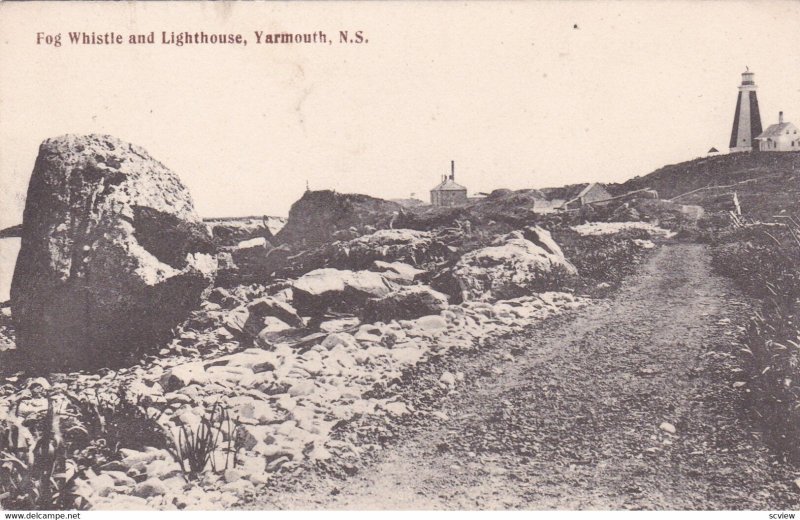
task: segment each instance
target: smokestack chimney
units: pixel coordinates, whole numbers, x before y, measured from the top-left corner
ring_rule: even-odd
[[[454,180],[454,160],[451,160],[451,170],[450,179],[453,180]]]
[[[781,110],[779,113],[779,124],[782,124],[783,122],[783,113]]]

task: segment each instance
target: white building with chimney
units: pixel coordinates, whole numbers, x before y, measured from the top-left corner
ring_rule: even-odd
[[[431,203],[434,206],[452,207],[467,204],[468,200],[467,195],[467,188],[455,182],[454,179],[455,175],[454,170],[454,161],[451,161],[451,171],[449,176],[443,175],[440,183],[430,191]]]
[[[800,151],[800,134],[796,125],[790,122],[784,122],[782,110],[779,114],[779,120],[777,124],[770,125],[767,129],[758,135],[755,139],[758,143],[758,150],[762,152],[777,152]]]

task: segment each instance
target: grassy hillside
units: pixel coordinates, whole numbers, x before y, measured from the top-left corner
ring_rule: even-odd
[[[647,175],[633,178],[625,183],[610,185],[609,189],[614,195],[648,187],[657,190],[660,197],[670,199],[680,196],[677,202],[700,205],[709,210],[726,210],[732,208],[733,192],[737,194],[743,213],[757,218],[766,219],[784,210],[794,212],[800,198],[800,152],[784,153],[739,153],[703,158],[663,167]]]

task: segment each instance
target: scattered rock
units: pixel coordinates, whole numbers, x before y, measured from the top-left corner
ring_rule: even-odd
[[[264,424],[275,421],[277,417],[276,410],[271,406],[269,402],[250,398],[246,396],[238,396],[235,400],[231,400],[232,409],[235,415],[242,419],[251,419],[259,423]]]
[[[219,305],[224,308],[234,308],[241,304],[240,300],[234,296],[227,290],[218,286],[210,292],[207,298],[208,301]]]
[[[231,468],[224,471],[224,478],[225,482],[230,484],[239,480],[243,478],[243,472],[240,470]]]
[[[51,389],[51,384],[43,377],[37,377],[35,378],[31,378],[26,381],[24,387],[33,392],[37,391],[39,392]]]
[[[225,381],[231,383],[237,383],[243,386],[247,386],[248,381],[252,381],[254,373],[251,369],[241,366],[231,366],[233,365],[223,366],[217,365],[215,366],[210,366],[206,371],[209,381]]]
[[[246,368],[256,374],[275,370],[280,364],[279,356],[274,352],[269,351],[257,348],[250,348],[238,353],[221,357],[207,363],[207,367],[214,366],[230,366]]]
[[[304,325],[303,321],[292,306],[287,303],[271,297],[266,297],[255,300],[246,307],[250,315],[250,319],[255,321],[262,320],[267,317],[273,317],[293,327],[301,327]],[[260,331],[263,327],[256,327]]]
[[[268,441],[273,441],[271,434],[273,430],[269,427],[264,426],[246,425],[241,425],[239,431],[240,439],[242,443],[242,447],[246,450],[253,451],[259,444],[263,444]]]
[[[453,252],[448,246],[434,236],[433,232],[396,228],[394,229],[383,229],[343,242],[336,243],[325,249],[325,256],[330,259],[329,266],[345,266],[349,268],[377,270],[386,273],[386,279],[397,278],[400,284],[408,283],[409,277],[413,281],[419,276],[415,273],[412,279],[412,272],[396,263],[401,263],[417,266],[430,262],[440,262]],[[377,265],[376,261],[387,262]]]
[[[39,415],[44,415],[48,408],[49,402],[47,398],[42,397],[40,398],[30,398],[21,400],[17,405],[16,414],[22,419],[26,419],[32,416]]]
[[[382,333],[381,329],[373,325],[366,324],[361,326],[354,336],[357,341],[361,343],[369,342],[374,343],[380,343],[381,341]]]
[[[225,315],[223,320],[224,325],[232,332],[236,334],[245,334],[245,328],[250,315],[245,305],[229,310]]]
[[[140,483],[133,489],[133,495],[142,498],[147,498],[166,494],[168,490],[159,478],[150,478]]]
[[[96,509],[108,509],[112,507],[118,510],[123,510],[140,511],[152,509],[148,504],[146,499],[140,497],[129,495],[118,495],[113,495],[113,501],[95,501],[94,505]]]
[[[128,487],[134,488],[136,484],[135,480],[131,478],[122,471],[105,471],[101,474],[108,475],[113,481],[115,486]]]
[[[116,484],[113,478],[106,474],[100,474],[98,475],[93,475],[86,481],[91,488],[93,493],[99,496],[104,497],[116,488]]]
[[[418,330],[424,333],[431,334],[447,329],[447,322],[443,317],[436,315],[430,315],[428,316],[424,316],[419,318],[413,322]]]
[[[239,242],[235,247],[240,250],[242,249],[253,248],[258,247],[265,248],[268,242],[265,237],[258,237],[250,239]]]
[[[146,465],[146,473],[149,478],[157,478],[158,480],[162,480],[176,476],[181,474],[181,470],[178,464],[174,460],[154,459]]]
[[[659,427],[661,430],[671,434],[675,434],[676,430],[675,426],[670,423],[666,422],[662,422]]]
[[[315,461],[327,460],[332,457],[331,453],[323,446],[315,443],[313,448],[308,454],[308,459]]]
[[[163,389],[168,392],[176,390],[192,384],[203,384],[209,381],[202,362],[193,362],[180,365],[168,369],[160,379],[160,383]]]
[[[406,404],[401,402],[393,402],[389,403],[384,403],[383,408],[390,414],[396,416],[400,416],[409,414],[410,412]]]
[[[455,386],[456,382],[456,378],[455,377],[452,373],[448,372],[444,372],[441,376],[439,380],[440,382],[441,383],[449,387],[451,387]]]
[[[330,350],[339,345],[343,345],[347,348],[358,349],[359,345],[355,338],[350,334],[341,332],[343,333],[334,333],[327,336],[320,345],[324,348]]]
[[[355,317],[349,317],[347,318],[343,318],[325,321],[319,324],[319,328],[321,332],[331,333],[340,332],[352,329],[359,326],[361,322],[359,318]]]
[[[315,388],[314,382],[311,380],[304,380],[296,383],[290,387],[289,391],[289,395],[293,397],[306,396],[314,392]]]
[[[390,352],[392,358],[398,363],[412,366],[418,363],[424,355],[423,349],[417,346],[406,346],[408,347],[393,348]]]

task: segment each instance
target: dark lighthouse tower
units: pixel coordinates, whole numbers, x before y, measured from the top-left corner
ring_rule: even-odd
[[[754,138],[761,134],[762,130],[761,122],[754,78],[754,73],[748,69],[742,73],[742,84],[738,87],[739,91],[730,141],[730,152],[752,151]]]

